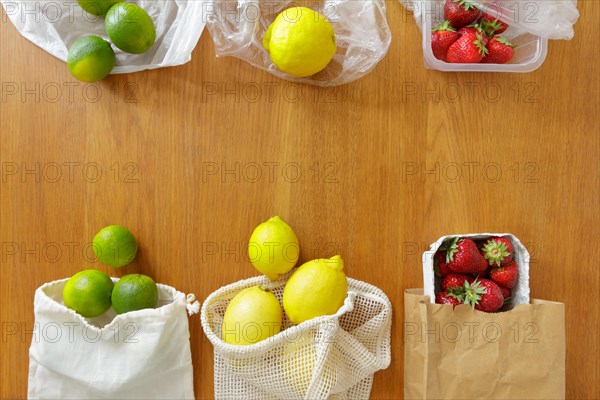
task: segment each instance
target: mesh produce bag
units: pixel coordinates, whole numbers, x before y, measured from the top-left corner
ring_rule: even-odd
[[[371,390],[373,375],[376,371],[387,368],[391,358],[390,336],[391,324],[391,304],[385,294],[374,286],[348,278],[348,294],[343,305],[336,314],[313,319],[294,326],[285,315],[281,333],[254,345],[240,346],[227,344],[221,338],[221,327],[224,314],[231,299],[243,289],[259,285],[271,290],[281,302],[284,286],[287,280],[286,276],[278,281],[272,283],[265,277],[250,278],[224,287],[211,294],[202,305],[201,317],[203,329],[214,347],[214,367],[215,399],[224,399],[368,399]]]
[[[215,45],[217,56],[234,56],[283,79],[322,86],[332,86],[344,84],[355,80],[370,72],[387,53],[391,42],[391,34],[386,17],[386,4],[384,0],[317,0],[305,3],[288,0],[212,0],[207,7],[206,22]],[[304,5],[321,13],[332,23],[336,37],[337,51],[329,65],[322,71],[311,77],[305,78],[297,78],[281,71],[273,64],[268,53],[263,47],[262,40],[268,27],[283,10],[300,5]]]

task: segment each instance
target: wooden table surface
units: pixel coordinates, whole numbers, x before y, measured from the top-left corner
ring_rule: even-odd
[[[0,56],[2,90],[0,148],[2,178],[0,186],[1,316],[0,397],[26,398],[28,350],[32,335],[34,290],[43,283],[67,277],[85,268],[96,268],[116,276],[138,271],[202,299],[223,285],[258,274],[245,258],[245,245],[255,225],[278,214],[294,228],[302,246],[301,261],[340,253],[345,259],[348,276],[379,286],[394,303],[392,366],[376,375],[371,398],[396,399],[403,397],[403,289],[422,286],[421,253],[443,234],[494,231],[514,233],[531,250],[531,297],[566,303],[567,361],[567,398],[596,398],[600,392],[600,315],[597,297],[600,285],[599,254],[600,58],[597,45],[598,2],[580,1],[581,18],[573,41],[551,41],[547,59],[539,70],[526,74],[443,73],[424,69],[418,29],[409,14],[396,1],[388,3],[388,16],[394,39],[389,53],[370,75],[344,87],[323,89],[287,83],[234,58],[215,58],[213,45],[206,31],[195,50],[192,61],[184,66],[111,77],[96,85],[83,85],[73,80],[62,63],[21,37],[2,13]],[[136,261],[119,271],[101,264],[90,256],[89,242],[100,227],[118,223],[131,229],[141,246]],[[199,318],[190,318],[197,398],[213,397],[212,347],[202,332]]]

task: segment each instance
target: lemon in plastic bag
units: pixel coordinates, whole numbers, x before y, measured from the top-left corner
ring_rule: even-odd
[[[282,71],[297,77],[306,77],[311,76],[324,69],[331,61],[337,50],[334,29],[325,16],[311,9],[304,7],[292,7],[279,14],[275,20],[268,28],[263,39],[263,44],[275,65]]]

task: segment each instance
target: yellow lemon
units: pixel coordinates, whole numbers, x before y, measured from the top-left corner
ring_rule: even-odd
[[[315,365],[317,356],[316,352],[316,348],[311,337],[303,336],[297,340],[286,343],[283,351],[282,364],[283,375],[288,383],[298,391],[303,399],[316,372]],[[326,364],[323,369],[322,374],[322,378],[327,379],[333,384],[336,377],[333,369]]]
[[[289,279],[284,288],[283,299],[284,309],[289,318],[295,325],[316,317],[334,314],[343,305],[348,289],[347,280],[343,271],[344,265],[341,257],[337,255],[329,259],[318,259],[307,262],[298,268]]]
[[[224,315],[222,327],[222,338],[226,343],[238,345],[248,345],[257,343],[279,333],[281,329],[281,325],[283,318],[283,313],[279,302],[276,296],[271,292],[259,286],[255,286],[243,290],[234,297],[229,304]]]
[[[264,274],[271,280],[277,280],[280,274],[284,274],[288,272],[296,265],[299,255],[299,242],[292,228],[287,225],[280,217],[276,216],[257,226],[251,235],[248,246],[248,255],[251,262],[257,270]]]
[[[330,62],[337,50],[335,36],[333,27],[326,17],[311,9],[304,7],[292,7],[279,14],[274,21],[268,28],[263,39],[263,44],[266,50],[270,55],[272,62],[282,71],[297,77],[308,77],[324,69]]]
[[[110,44],[102,38],[93,35],[79,38],[69,48],[67,59],[67,65],[69,70],[74,77],[80,81],[92,83],[101,80],[111,72],[115,65],[116,61],[115,54]]]

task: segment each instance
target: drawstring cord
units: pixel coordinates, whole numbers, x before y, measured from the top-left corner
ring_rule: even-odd
[[[186,307],[189,315],[191,316],[195,314],[198,314],[200,310],[200,304],[198,300],[197,302],[195,295],[190,293],[191,294],[187,294],[186,299],[187,302]]]

